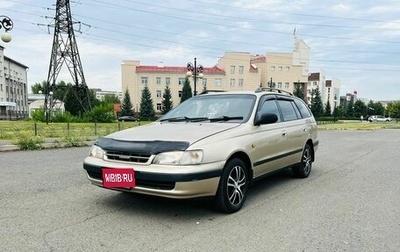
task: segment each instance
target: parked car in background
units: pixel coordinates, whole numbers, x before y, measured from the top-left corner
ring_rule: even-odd
[[[282,169],[290,167],[294,177],[305,178],[309,176],[318,146],[317,124],[311,112],[303,100],[281,90],[270,89],[257,91],[221,92],[201,94],[188,99],[153,123],[124,130],[98,139],[92,147],[87,158],[82,162],[88,178],[93,185],[113,190],[180,199],[203,197],[212,197],[217,207],[223,212],[232,213],[240,210],[246,199],[249,187],[254,181]]]
[[[132,116],[121,116],[123,117],[119,117],[118,120],[119,121],[137,121],[137,118],[136,118]]]
[[[388,122],[392,120],[390,117],[385,117],[382,115],[372,115],[368,117],[368,121],[371,122]]]

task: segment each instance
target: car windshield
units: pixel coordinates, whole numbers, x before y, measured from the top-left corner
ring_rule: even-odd
[[[200,95],[187,100],[169,112],[160,119],[161,122],[198,122],[202,121],[215,122],[235,122],[235,123],[247,121],[250,116],[253,109],[256,97],[250,94],[222,94],[218,95]]]

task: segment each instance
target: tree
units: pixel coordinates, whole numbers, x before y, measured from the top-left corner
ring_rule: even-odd
[[[105,94],[101,101],[102,104],[120,104],[121,102],[115,94]]]
[[[84,113],[90,111],[92,107],[98,105],[98,100],[97,100],[93,91],[89,90],[87,86],[73,85],[70,84],[66,86],[65,91],[57,87],[56,90],[64,93],[64,100],[65,110],[69,112],[73,115],[81,118]],[[56,97],[56,93],[55,91],[55,99]]]
[[[347,105],[346,110],[346,117],[350,118],[354,118],[354,101],[352,98]]]
[[[322,100],[320,92],[318,86],[317,88],[312,90],[312,92],[311,97],[312,95],[311,104],[311,108],[310,108],[315,118],[321,117],[324,113],[323,103]]]
[[[298,84],[295,84],[295,87],[293,95],[300,98],[300,99],[304,100],[305,97],[304,92],[302,85]]]
[[[142,93],[140,107],[140,116],[143,117],[147,118],[151,118],[155,116],[155,113],[153,105],[153,101],[151,97],[151,94],[147,86],[146,85],[142,91]]]
[[[125,90],[125,91],[123,100],[121,108],[120,116],[132,116],[134,115],[134,111],[130,96],[128,89]]]
[[[394,118],[400,119],[400,101],[397,101],[389,103],[387,108],[388,114],[387,116]]]
[[[173,107],[172,97],[171,92],[169,86],[166,86],[164,90],[164,92],[163,97],[161,110],[163,114],[164,114],[171,110]]]
[[[192,90],[190,84],[189,78],[187,76],[185,79],[185,82],[182,88],[182,94],[180,102],[182,103],[183,102],[188,99],[192,97]]]
[[[330,103],[329,100],[326,104],[324,111],[325,111],[325,116],[331,116],[332,114]]]
[[[362,115],[363,117],[367,115],[367,106],[363,101],[359,100],[357,100],[354,104],[354,117],[361,118]]]

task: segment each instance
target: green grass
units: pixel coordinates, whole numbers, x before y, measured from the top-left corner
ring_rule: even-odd
[[[318,129],[323,130],[370,130],[389,129],[400,129],[400,123],[396,122],[372,122],[372,123],[365,121],[364,122],[358,121],[352,121],[348,120],[350,121],[339,121],[335,123],[324,123],[318,124]]]
[[[146,124],[149,122],[126,122],[104,123],[49,123],[49,124],[30,121],[0,121],[0,139],[11,140],[34,137],[49,138],[64,138],[69,137],[69,139],[79,138],[80,139],[91,138],[106,135],[121,130],[140,125]]]

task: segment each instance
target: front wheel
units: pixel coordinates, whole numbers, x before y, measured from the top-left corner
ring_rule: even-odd
[[[293,167],[292,170],[294,176],[300,178],[304,178],[308,177],[311,171],[312,165],[312,150],[310,146],[311,145],[306,144],[304,148],[302,156],[299,164]]]
[[[233,158],[227,162],[225,166],[222,174],[220,180],[217,193],[215,199],[217,208],[222,211],[228,213],[233,213],[241,209],[245,201],[247,194],[249,182],[248,174],[245,163],[241,159]]]

